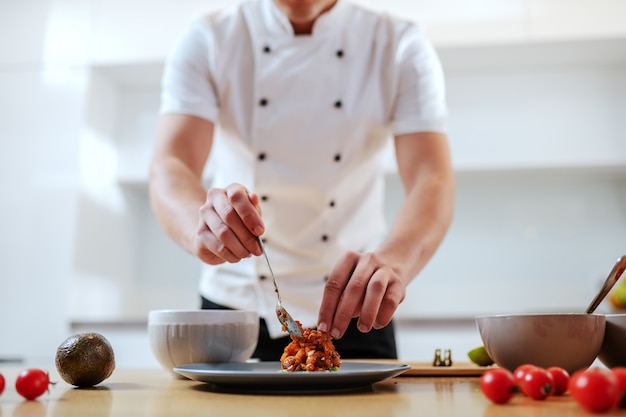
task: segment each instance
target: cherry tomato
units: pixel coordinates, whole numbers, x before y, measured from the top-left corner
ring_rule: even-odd
[[[5,387],[5,379],[3,375],[1,373],[0,376],[0,396],[3,392]]]
[[[612,372],[596,368],[589,368],[591,369],[577,371],[571,377],[568,386],[569,393],[579,405],[586,410],[592,412],[604,412],[609,410],[616,406],[620,399],[620,390],[618,386],[617,378]]]
[[[626,367],[615,367],[610,370],[615,376],[617,380],[618,388],[620,391],[620,397],[619,406],[622,408],[626,408]]]
[[[515,392],[515,384],[513,374],[509,371],[503,368],[495,368],[487,371],[481,376],[480,385],[481,390],[488,399],[497,404],[503,404],[509,401]]]
[[[562,368],[553,366],[546,369],[551,375],[553,379],[554,385],[554,391],[552,395],[560,396],[566,393],[570,376],[566,370]]]
[[[22,371],[17,378],[15,384],[16,391],[22,396],[28,400],[33,400],[37,398],[47,391],[49,386],[51,383],[47,373],[39,369],[32,368]]]
[[[525,364],[518,366],[513,372],[515,384],[516,383],[520,388],[522,384],[525,376],[528,371],[537,368],[537,366],[530,364]]]
[[[536,367],[527,371],[524,377],[524,379],[520,387],[524,395],[536,400],[543,400],[554,393],[554,381],[551,374],[545,369]]]

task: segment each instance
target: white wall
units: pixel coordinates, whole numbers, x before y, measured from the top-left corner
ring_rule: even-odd
[[[402,309],[401,354],[407,358],[429,358],[435,344],[463,351],[477,341],[468,317],[484,311],[583,309],[613,261],[624,252],[623,240],[626,230],[626,140],[626,64],[617,52],[624,44],[626,9],[622,1],[578,1],[563,14],[563,3],[556,0],[476,0],[487,7],[472,7],[458,0],[392,3],[398,12],[425,23],[441,51],[447,74],[452,121],[451,140],[458,176],[457,213],[450,232],[437,255],[409,290],[410,295]],[[148,309],[163,306],[197,306],[195,289],[198,264],[165,238],[149,213],[144,180],[155,118],[159,64],[183,25],[195,14],[226,2],[150,0],[28,0],[0,2],[0,119],[0,183],[4,195],[0,209],[0,356],[50,357],[69,332],[86,327],[69,327],[72,320],[88,327],[91,320],[141,320]],[[102,327],[125,353],[122,364],[143,363],[136,358],[147,354],[145,346],[130,354],[131,346],[141,346],[142,332],[135,327],[116,328]],[[398,181],[390,174],[388,218],[393,214],[401,199]],[[388,7],[389,1],[362,1],[374,8]],[[428,318],[431,322],[410,321],[415,316]]]
[[[0,356],[20,357],[26,352],[38,355],[53,351],[69,327],[66,317],[68,305],[67,282],[73,271],[74,220],[76,213],[76,193],[78,182],[78,145],[83,113],[84,69],[47,61],[47,32],[50,28],[50,10],[46,1],[29,1],[25,2],[1,2],[0,7],[0,25],[4,28],[0,42],[0,187],[2,191],[0,253]]]

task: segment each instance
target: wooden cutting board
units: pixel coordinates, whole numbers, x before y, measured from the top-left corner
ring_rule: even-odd
[[[400,376],[481,376],[486,370],[491,369],[488,367],[482,367],[470,362],[453,362],[451,366],[433,366],[431,362],[402,362],[408,364],[411,368]]]
[[[382,359],[376,359],[368,360],[356,359],[354,360],[345,360],[348,361],[369,362],[406,364],[410,366],[410,369],[398,376],[400,377],[407,376],[480,376],[487,370],[493,367],[482,367],[470,362],[453,362],[451,366],[433,366],[432,362],[406,361]]]

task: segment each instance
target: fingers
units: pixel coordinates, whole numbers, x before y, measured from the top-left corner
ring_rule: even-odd
[[[358,257],[358,262],[344,289],[342,296],[338,304],[334,322],[335,332],[339,334],[338,330],[342,329],[341,333],[338,337],[342,336],[349,323],[353,317],[359,317],[359,331],[366,332],[371,330],[371,325],[369,326],[363,323],[371,322],[375,319],[380,303],[385,293],[387,283],[380,280],[384,278],[384,274],[377,271],[378,266],[369,259]],[[370,306],[374,304],[374,311],[364,311],[366,301]]]
[[[345,311],[345,304],[343,309],[338,308],[343,297],[344,291],[352,274],[358,263],[358,254],[352,252],[348,252],[340,258],[331,273],[325,287],[320,307],[318,319],[318,329],[322,331],[329,332],[332,337],[336,339],[340,338],[352,317],[352,311]]]
[[[366,333],[373,329],[380,329],[388,325],[400,304],[404,299],[406,289],[400,278],[373,253],[361,254],[350,252],[343,256],[338,262],[331,274],[324,290],[318,321],[318,329],[329,332],[334,339],[342,338],[352,318],[358,317],[357,328],[362,332]]]
[[[241,259],[236,256],[225,247],[209,229],[203,220],[200,220],[199,228],[194,240],[194,245],[196,248],[196,254],[202,261],[212,265],[216,265],[226,262],[237,262]]]
[[[219,259],[209,263],[230,262],[237,262],[243,258],[261,254],[258,238],[264,231],[264,226],[258,206],[258,197],[254,194],[250,194],[246,188],[239,184],[233,184],[224,189],[215,188],[208,191],[205,203],[200,209],[200,216],[198,231],[196,235],[200,252],[207,250]]]
[[[230,204],[236,212],[238,216],[238,220],[242,221],[245,228],[246,232],[251,232],[257,237],[263,234],[264,230],[264,226],[260,216],[259,197],[255,194],[250,192],[244,187],[238,184],[234,184],[226,188],[226,194]]]
[[[387,281],[383,270],[374,271],[368,284],[362,304],[361,308],[356,312],[360,312],[357,327],[363,333],[370,331],[377,321],[377,318],[379,314],[379,307],[382,305],[387,288]],[[358,305],[354,307],[357,309]]]
[[[380,329],[388,325],[391,321],[398,307],[404,299],[406,294],[406,286],[399,280],[392,280],[388,283],[386,291],[381,301],[378,306],[378,313],[372,322],[359,322],[359,328],[361,331],[361,325],[362,325],[369,330],[374,329]],[[362,311],[368,311],[374,308],[374,304],[370,306],[364,306]],[[361,316],[361,321],[363,321],[363,316]]]
[[[405,294],[405,287],[400,278],[373,253],[361,254],[350,252],[341,258],[332,272],[326,285],[323,297],[318,320],[318,329],[329,332],[334,339],[342,337],[352,318],[358,317],[357,327],[362,332],[368,332],[373,329],[379,329],[389,324],[397,308],[404,298]]]

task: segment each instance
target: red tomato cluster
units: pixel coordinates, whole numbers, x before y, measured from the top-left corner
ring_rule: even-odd
[[[561,396],[568,392],[573,399],[585,410],[596,413],[609,411],[619,406],[626,407],[626,367],[619,367],[608,370],[595,367],[575,372],[571,377],[568,372],[559,367],[542,368],[534,365],[527,364],[519,366],[513,373],[503,368],[490,369],[483,374],[480,380],[480,387],[483,393],[488,399],[497,404],[507,403],[518,392],[535,400],[544,400],[551,396]]]
[[[49,385],[53,384],[49,379],[48,373],[36,368],[31,368],[23,371],[17,377],[15,384],[16,391],[23,397],[28,400],[33,400],[39,397],[43,394],[48,391]],[[0,373],[0,395],[4,391],[5,385],[5,377]]]
[[[537,400],[543,400],[552,395],[562,395],[566,392],[569,379],[569,375],[564,369],[556,367],[551,367],[546,369],[536,366],[527,364],[519,366],[513,373],[503,368],[496,368],[489,370],[482,375],[480,383],[481,389],[485,396],[495,403],[502,404],[508,402],[516,392],[520,391],[527,397]]]

